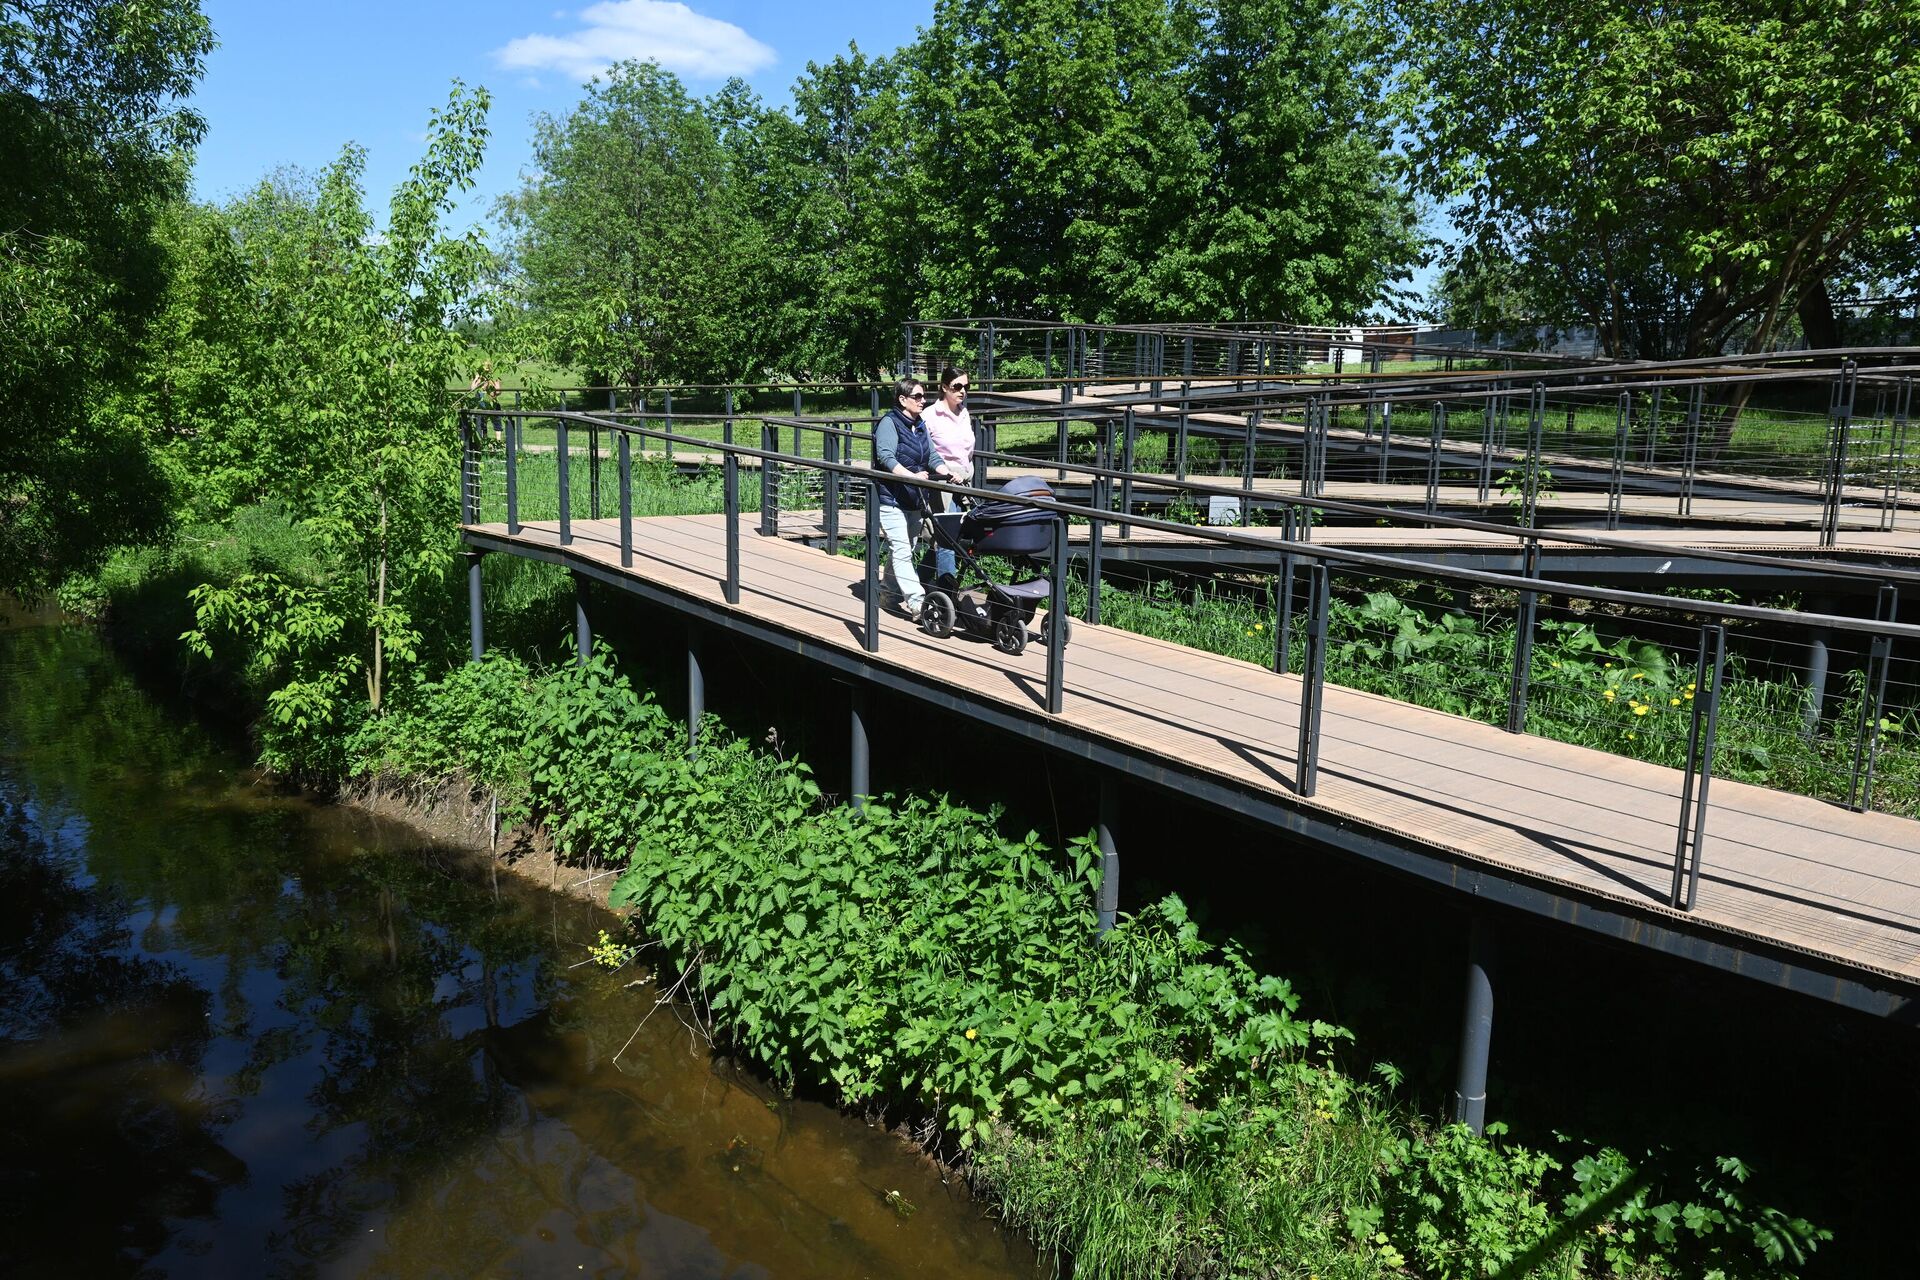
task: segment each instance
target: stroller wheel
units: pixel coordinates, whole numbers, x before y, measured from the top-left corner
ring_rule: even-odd
[[[1053,642],[1053,632],[1056,625],[1055,615],[1051,610],[1041,617],[1039,632],[1040,643],[1044,646],[1051,646]],[[1069,643],[1071,636],[1071,622],[1063,615],[1058,619],[1059,640],[1062,647]]]
[[[1000,618],[995,624],[993,641],[995,648],[1010,655],[1017,656],[1023,652],[1026,642],[1026,628],[1017,615],[1010,614]]]
[[[956,607],[952,597],[940,591],[931,591],[925,598],[919,617],[919,624],[926,634],[937,639],[945,639],[953,634],[956,618]]]

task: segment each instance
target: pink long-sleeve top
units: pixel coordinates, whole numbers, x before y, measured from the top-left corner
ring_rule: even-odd
[[[964,406],[956,413],[949,410],[943,399],[937,399],[928,405],[921,417],[935,450],[956,474],[965,474],[971,469],[975,440],[969,412]]]

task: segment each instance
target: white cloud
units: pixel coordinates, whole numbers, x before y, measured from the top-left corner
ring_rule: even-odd
[[[495,61],[505,69],[556,71],[583,80],[605,72],[614,62],[626,59],[658,62],[663,68],[695,79],[716,79],[753,73],[775,61],[775,52],[734,24],[706,17],[673,0],[605,0],[580,12],[581,29],[565,35],[530,34],[516,39],[494,52]]]

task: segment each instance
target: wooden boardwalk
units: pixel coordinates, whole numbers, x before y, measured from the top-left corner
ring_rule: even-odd
[[[1488,725],[1329,685],[1326,691],[1318,791],[1308,800],[1292,792],[1300,683],[1261,667],[1108,628],[1075,624],[1066,657],[1066,696],[1060,718],[1043,713],[1046,653],[1036,642],[1017,658],[967,638],[933,641],[903,619],[883,612],[878,653],[861,653],[863,563],[752,532],[752,517],[742,520],[740,604],[723,603],[724,523],[717,515],[635,520],[633,567],[620,569],[617,522],[575,520],[571,547],[561,548],[555,523],[527,524],[516,537],[499,524],[467,526],[469,544],[556,560],[647,588],[709,615],[732,614],[760,628],[873,665],[902,687],[933,679],[994,709],[1155,763],[1166,779],[1196,778],[1473,869],[1547,889],[1573,903],[1609,905],[1654,929],[1669,928],[1741,954],[1803,956],[1816,975],[1837,975],[1900,1002],[1920,995],[1920,822],[1879,814],[1858,814],[1811,799],[1720,779],[1713,781],[1698,907],[1688,914],[1668,909],[1682,776],[1676,771],[1534,737],[1510,735]]]

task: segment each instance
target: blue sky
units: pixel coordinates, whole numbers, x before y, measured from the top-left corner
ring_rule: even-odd
[[[932,0],[896,4],[856,0],[764,3],[753,0],[609,0],[565,7],[508,0],[338,0],[317,6],[266,0],[201,0],[219,41],[193,103],[209,122],[196,162],[195,191],[202,199],[219,200],[239,193],[282,165],[318,171],[350,140],[366,147],[368,204],[378,210],[420,154],[426,121],[456,77],[494,92],[488,159],[464,217],[481,222],[493,198],[515,188],[530,157],[528,120],[538,110],[563,115],[577,100],[586,77],[616,56],[654,57],[701,95],[738,73],[771,105],[781,105],[809,61],[827,61],[855,41],[867,54],[891,53],[931,18]]]

